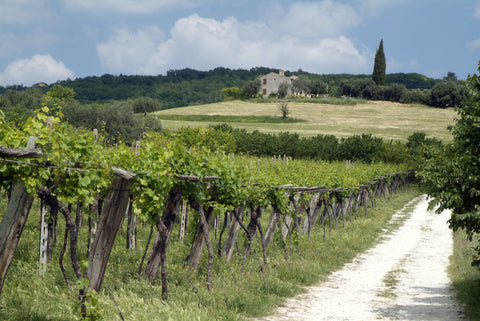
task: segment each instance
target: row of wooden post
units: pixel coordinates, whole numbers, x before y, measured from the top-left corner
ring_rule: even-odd
[[[407,182],[408,173],[398,173],[389,177],[382,177],[352,190],[336,189],[329,189],[325,187],[295,187],[287,185],[274,187],[285,191],[285,197],[289,197],[290,209],[288,213],[280,213],[276,204],[271,204],[272,210],[267,228],[264,233],[260,220],[264,209],[254,204],[245,204],[226,214],[223,223],[222,232],[218,234],[218,253],[228,261],[232,259],[240,230],[244,231],[247,239],[243,263],[243,268],[257,232],[262,246],[264,263],[267,263],[266,250],[272,241],[277,230],[284,246],[286,258],[290,256],[292,251],[291,236],[295,230],[298,234],[307,234],[310,241],[312,229],[317,225],[323,226],[325,238],[327,223],[330,231],[334,222],[336,228],[340,219],[345,227],[346,216],[350,212],[350,222],[360,208],[367,209],[368,202],[375,206],[375,199],[395,192]],[[89,288],[95,291],[100,289],[115,238],[126,215],[127,221],[127,248],[135,248],[137,222],[131,207],[132,202],[130,189],[134,182],[135,174],[118,168],[113,168],[115,176],[107,196],[100,207],[98,220],[94,220],[89,224],[91,237],[88,254],[89,266],[86,275],[76,273],[78,278],[84,277],[89,280]],[[200,218],[195,237],[188,259],[190,267],[194,270],[198,268],[203,249],[207,245],[208,254],[207,287],[212,287],[213,246],[210,242],[209,228],[213,221],[213,208],[204,206],[192,200],[182,200],[182,191],[175,185],[169,193],[165,209],[156,225],[157,233],[143,275],[153,282],[161,271],[162,293],[164,298],[168,297],[166,263],[166,251],[173,227],[180,215],[179,238],[183,239],[186,233],[187,207],[195,208]],[[0,293],[9,266],[33,201],[33,197],[26,192],[22,182],[17,182],[12,191],[5,216],[0,225]],[[46,211],[42,205],[39,260],[43,274],[51,250],[51,239],[52,232],[46,219]],[[313,194],[308,204],[299,204],[301,192]],[[12,157],[32,157],[32,142],[29,146],[30,154],[25,151]],[[181,175],[177,179],[199,182],[201,178]],[[245,213],[249,213],[250,218],[248,227],[243,224]],[[220,227],[218,223],[215,228],[215,237]],[[226,231],[225,241],[221,244],[224,232]],[[72,257],[72,265],[78,264]],[[210,181],[219,177],[208,177]]]

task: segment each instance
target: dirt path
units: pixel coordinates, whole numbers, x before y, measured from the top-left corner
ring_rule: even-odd
[[[453,246],[452,235],[446,223],[450,215],[449,211],[438,215],[427,211],[427,202],[424,195],[409,203],[417,203],[412,211],[402,210],[395,214],[392,220],[407,216],[408,218],[400,228],[394,232],[386,235],[378,245],[359,256],[341,270],[332,274],[326,282],[308,288],[306,293],[288,300],[284,307],[279,308],[276,315],[256,320],[271,321],[296,320],[450,320],[463,320],[461,310],[451,296],[450,281],[446,271]]]

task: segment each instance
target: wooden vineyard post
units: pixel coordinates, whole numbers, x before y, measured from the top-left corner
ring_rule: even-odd
[[[189,254],[187,258],[187,263],[195,273],[197,271],[200,263],[200,259],[202,254],[205,243],[204,231],[202,222],[198,222],[197,226],[195,238],[193,243]],[[212,214],[214,209],[213,207],[209,207],[206,211],[203,212],[207,226],[210,226],[213,216]],[[194,204],[190,200],[190,207],[198,211],[199,210],[195,208],[196,204]]]
[[[233,217],[230,226],[223,250],[222,255],[226,258],[227,262],[230,262],[232,258],[235,247],[236,241],[237,243],[239,229],[241,228],[241,222],[237,219],[241,219],[245,209],[245,205],[242,206],[234,209]]]
[[[105,200],[98,228],[89,256],[89,265],[87,275],[89,282],[89,288],[95,291],[99,292],[104,276],[106,267],[113,245],[116,235],[120,227],[129,202],[130,193],[130,189],[133,184],[133,179],[136,174],[122,170],[114,168],[114,171],[117,176],[113,179],[109,192]]]
[[[157,232],[150,256],[147,262],[144,272],[144,275],[152,284],[158,276],[159,269],[161,268],[162,294],[162,299],[166,300],[168,297],[167,272],[166,257],[166,252],[170,237],[176,217],[177,217],[178,207],[181,201],[181,190],[175,186],[170,189],[166,204],[165,209],[161,218],[157,222]]]
[[[15,252],[33,202],[34,197],[28,193],[22,181],[17,181],[13,186],[10,198],[7,207],[6,212],[0,224],[0,295],[2,290],[7,273]],[[35,148],[35,143],[36,137],[31,137],[28,142],[26,150]],[[19,157],[16,155],[12,157]]]
[[[128,249],[132,249],[132,250],[136,249],[136,241],[137,229],[138,221],[137,216],[134,215],[133,210],[133,197],[131,196],[130,198],[128,207],[127,212],[127,227],[126,244],[126,248]]]
[[[48,207],[46,203],[42,199],[41,204],[40,230],[39,260],[40,269],[39,272],[42,276],[46,271],[46,267],[48,260],[48,254],[47,256],[49,236],[48,219],[47,215],[48,211]]]
[[[179,231],[179,240],[182,241],[184,240],[186,228],[187,221],[188,215],[188,205],[186,201],[184,200],[183,199],[181,206],[181,213]]]
[[[88,235],[87,253],[87,257],[89,256],[90,250],[93,243],[95,239],[95,236],[97,232],[100,215],[101,212],[103,207],[103,200],[101,199],[97,199],[91,206],[91,215],[89,215],[88,220],[88,226],[89,230]]]
[[[279,215],[278,209],[276,205],[272,204],[273,209],[270,215],[270,217],[266,232],[265,231],[264,243],[267,248],[272,241],[273,241],[274,234],[277,226],[278,225]]]
[[[166,255],[166,250],[170,236],[177,213],[177,209],[181,200],[181,190],[177,187],[173,186],[170,190],[162,216],[158,221],[156,225],[157,229],[157,233],[153,244],[151,252],[144,271],[144,276],[148,278],[150,282],[154,282],[157,277],[159,270],[162,266],[165,257],[161,257]]]
[[[303,221],[301,232],[302,235],[306,234],[308,230],[309,231],[310,231],[310,227],[312,224],[313,217],[317,204],[319,195],[318,193],[314,195],[313,196],[309,203],[308,207],[306,211],[306,215]]]

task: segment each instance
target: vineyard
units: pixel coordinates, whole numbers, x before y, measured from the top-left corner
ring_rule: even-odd
[[[155,133],[148,134],[134,144],[106,143],[99,133],[74,129],[61,120],[61,107],[44,107],[20,129],[11,127],[0,118],[0,176],[5,205],[0,230],[0,297],[10,281],[8,271],[16,259],[36,261],[36,272],[46,280],[51,278],[52,292],[72,298],[72,315],[61,317],[98,319],[105,315],[98,300],[101,293],[113,293],[110,287],[120,280],[105,280],[110,274],[120,275],[124,284],[137,283],[159,295],[159,306],[166,311],[175,306],[175,298],[170,297],[170,290],[185,282],[190,284],[200,306],[206,308],[209,303],[198,294],[199,290],[214,291],[216,286],[215,274],[223,269],[232,271],[234,263],[240,267],[238,274],[231,273],[233,280],[259,273],[264,279],[272,265],[269,252],[281,250],[286,263],[308,243],[326,239],[340,226],[345,227],[359,217],[367,217],[368,208],[375,208],[378,201],[387,199],[412,180],[412,173],[401,166],[381,163],[366,164],[354,162],[318,162],[293,160],[281,155],[263,159],[229,154],[204,146],[186,146],[182,140]],[[119,257],[129,261],[127,271],[109,271]],[[38,210],[39,221],[36,228],[25,228],[30,212]],[[37,241],[37,245],[21,245],[24,232]],[[123,320],[126,307],[118,304],[112,294],[118,317]],[[174,274],[189,275],[183,280]],[[7,307],[0,307],[0,315],[6,311]],[[253,271],[251,261],[257,267]],[[197,283],[200,277],[205,282]]]

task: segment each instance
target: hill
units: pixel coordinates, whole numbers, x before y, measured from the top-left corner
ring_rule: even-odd
[[[221,67],[208,71],[200,71],[191,69],[171,70],[164,75],[149,76],[139,75],[113,75],[107,74],[100,76],[92,76],[57,82],[63,86],[73,88],[77,99],[83,102],[92,102],[114,100],[122,100],[141,97],[150,97],[158,100],[164,108],[203,104],[218,102],[223,100],[222,88],[235,86],[240,87],[246,82],[255,79],[259,76],[272,72],[278,72],[278,69],[259,67],[248,69],[231,69]],[[440,81],[414,73],[387,74],[386,84],[398,83],[403,85],[408,89],[430,89]],[[295,72],[285,71],[285,75],[303,75],[313,79],[319,79],[328,84],[330,88],[338,87],[342,80],[357,79],[370,79],[372,75],[334,74],[316,74],[299,70]],[[26,87],[18,86],[0,87],[0,95],[10,90],[22,90]],[[52,85],[44,87],[38,87],[41,91],[46,92]]]
[[[360,101],[354,105],[343,105],[294,101],[287,103],[291,118],[304,121],[283,123],[273,122],[260,122],[247,118],[253,116],[269,116],[280,117],[279,104],[274,102],[263,102],[227,101],[218,103],[169,109],[156,112],[153,114],[164,122],[161,124],[167,128],[176,128],[184,126],[208,126],[227,121],[232,127],[244,128],[250,131],[256,130],[269,133],[294,132],[302,136],[313,136],[318,134],[331,135],[338,137],[344,137],[362,134],[370,134],[388,140],[395,140],[406,141],[407,137],[416,132],[420,131],[444,141],[450,141],[452,137],[446,127],[452,124],[456,114],[453,108],[440,109],[419,105],[404,104],[381,101]],[[178,120],[171,120],[174,115],[180,115],[184,117],[194,115],[223,115],[220,121],[208,120],[187,120],[181,117],[174,117]],[[243,116],[243,120],[237,117],[227,118],[231,116]]]

